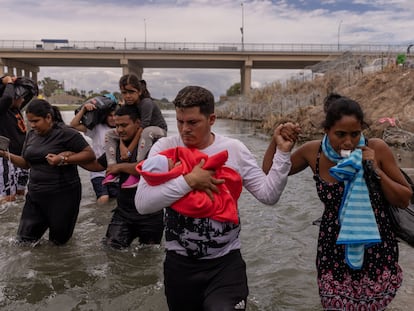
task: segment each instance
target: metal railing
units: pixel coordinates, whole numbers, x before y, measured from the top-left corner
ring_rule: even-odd
[[[136,50],[143,51],[147,50],[152,51],[171,51],[192,52],[196,51],[219,52],[275,52],[298,53],[335,53],[348,51],[358,53],[405,53],[407,50],[407,45],[367,44],[319,44],[285,43],[215,43],[173,42],[129,42],[125,41],[121,42],[113,41],[67,41],[67,43],[50,43],[50,38],[47,43],[40,40],[0,40],[0,49],[49,50],[86,50],[90,49],[95,50]]]

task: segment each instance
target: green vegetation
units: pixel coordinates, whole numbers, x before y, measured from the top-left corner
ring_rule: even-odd
[[[60,111],[75,111],[76,109],[77,107],[78,109],[78,105],[59,105],[58,107]]]
[[[229,96],[233,96],[240,95],[241,93],[241,85],[239,82],[234,84],[227,90],[226,95]]]
[[[40,93],[44,95],[52,105],[58,105],[61,111],[72,110],[76,109],[76,107],[82,104],[91,98],[104,95],[112,92],[105,90],[103,90],[98,93],[92,90],[87,91],[83,90],[73,89],[66,91],[64,83],[50,77],[45,77],[44,79],[38,82]],[[153,99],[161,109],[166,110],[174,109],[174,105],[165,98],[160,99]],[[227,96],[236,96],[241,94],[241,87],[240,83],[235,83],[226,92]],[[114,96],[119,99],[121,98],[120,92],[113,92]]]
[[[87,93],[84,89],[79,91],[75,88],[65,92],[65,87],[63,83],[50,77],[45,77],[44,79],[38,82],[39,87],[41,92],[44,96],[48,98],[55,95],[68,95],[76,97],[79,97],[81,102],[85,101],[90,98],[107,94],[112,92],[105,90],[103,90],[98,93],[90,89]],[[113,93],[116,98],[120,98],[120,92],[115,92]]]
[[[53,79],[49,77],[45,77],[44,79],[38,82],[40,90],[40,93],[44,95],[52,105],[57,105],[61,111],[73,111],[80,105],[81,105],[89,99],[97,96],[101,96],[112,92],[105,90],[103,90],[98,93],[91,90],[87,92],[84,90],[79,91],[76,89],[72,89],[68,91],[65,91],[64,84],[57,80]],[[174,105],[165,98],[161,99],[154,99],[154,102],[158,104],[161,109],[166,110],[170,109],[174,109]],[[113,92],[114,96],[119,99],[121,98],[120,92]]]
[[[57,80],[53,79],[49,77],[46,77],[38,83],[44,95],[44,96],[49,97],[55,92],[58,90],[63,90],[62,84]]]

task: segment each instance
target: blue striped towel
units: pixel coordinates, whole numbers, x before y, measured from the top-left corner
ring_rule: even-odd
[[[381,239],[373,210],[370,202],[369,193],[364,177],[364,172],[362,164],[362,149],[356,149],[346,158],[340,157],[333,149],[330,145],[326,135],[324,138],[325,150],[330,153],[331,157],[327,155],[329,159],[338,164],[329,170],[330,174],[339,181],[343,181],[345,185],[345,189],[339,212],[339,222],[341,227],[337,240],[337,244],[345,244],[345,256],[347,264],[354,269],[361,269],[364,258],[364,249],[375,243],[381,242]],[[360,144],[362,143],[363,137],[362,134]],[[332,152],[336,153],[333,156]]]

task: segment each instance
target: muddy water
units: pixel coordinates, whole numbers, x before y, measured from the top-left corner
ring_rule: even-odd
[[[87,172],[80,170],[83,183],[83,194],[82,205],[74,236],[68,244],[62,247],[55,247],[44,240],[36,247],[21,247],[13,244],[22,206],[22,202],[3,210],[0,229],[0,309],[20,311],[31,310],[80,310],[120,310],[167,311],[163,292],[162,263],[164,255],[162,247],[141,247],[135,243],[127,251],[113,251],[103,248],[100,243],[110,219],[114,201],[101,207],[94,204],[94,196]],[[291,177],[279,203],[274,206],[265,206],[259,203],[247,192],[243,192],[240,200],[242,252],[247,264],[250,292],[247,310],[290,310],[299,311],[320,310],[316,281],[315,261],[318,227],[312,225],[312,221],[321,215],[322,207],[316,193],[310,171],[306,171]],[[241,139],[254,153],[260,163],[268,142],[255,132],[254,123],[219,120],[214,127],[216,132]],[[404,282],[389,310],[412,310],[414,282],[414,249],[400,242],[400,262],[404,271]],[[402,167],[414,167],[413,158],[409,152],[394,151],[400,153]],[[174,115],[166,114],[171,135],[176,132]]]

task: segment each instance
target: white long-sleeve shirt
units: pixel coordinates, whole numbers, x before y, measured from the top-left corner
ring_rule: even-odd
[[[87,130],[85,134],[85,135],[91,139],[91,144],[97,158],[99,158],[105,151],[105,135],[107,131],[111,129],[107,124],[97,124],[92,130],[88,129]],[[105,170],[98,172],[90,172],[90,178],[91,180],[96,177],[105,177]]]
[[[135,197],[135,204],[139,213],[144,214],[154,213],[166,207],[166,249],[182,255],[203,259],[208,259],[223,256],[232,250],[240,248],[239,234],[240,226],[230,223],[223,223],[206,218],[196,219],[181,215],[167,207],[193,190],[187,183],[182,175],[161,185],[151,186],[146,183],[145,179],[141,178]],[[273,205],[278,201],[286,185],[289,171],[291,166],[290,153],[277,150],[274,157],[272,167],[267,176],[258,165],[254,156],[241,141],[219,135],[215,135],[214,143],[200,151],[208,155],[212,155],[224,150],[228,151],[228,159],[225,165],[230,167],[238,172],[242,179],[244,187],[257,199],[264,204]],[[149,158],[163,150],[184,145],[179,135],[159,139],[150,150]]]

